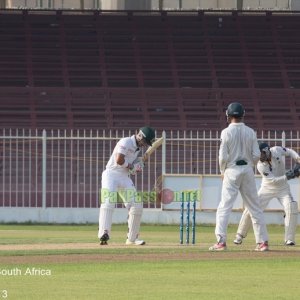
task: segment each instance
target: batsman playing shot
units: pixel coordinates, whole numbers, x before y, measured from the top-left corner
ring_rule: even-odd
[[[143,170],[144,166],[144,161],[148,158],[147,151],[143,157],[139,157],[139,155],[141,148],[152,146],[155,139],[155,131],[150,127],[141,127],[137,134],[120,139],[116,145],[103,173],[102,173],[101,196],[101,203],[99,215],[99,226],[98,237],[100,240],[100,245],[107,245],[108,240],[110,239],[112,222],[112,217],[115,204],[116,195],[120,194],[125,206],[128,210],[128,231],[126,245],[144,245],[145,241],[138,239],[139,232],[143,208],[143,203],[136,200],[136,189],[130,175],[135,175]]]
[[[266,208],[270,201],[274,198],[278,200],[284,208],[285,218],[284,222],[285,224],[285,229],[284,242],[286,246],[294,246],[298,215],[298,204],[292,197],[288,180],[299,177],[300,173],[300,157],[294,150],[277,146],[271,147],[266,143],[261,143],[259,146],[261,154],[260,156],[260,160],[257,165],[257,168],[262,177],[262,183],[258,193],[260,204],[263,210]],[[245,238],[252,224],[251,221],[249,210],[245,209],[241,218],[234,243],[237,244],[242,244],[243,238]],[[288,156],[297,162],[297,163],[293,169],[286,172],[284,158]]]

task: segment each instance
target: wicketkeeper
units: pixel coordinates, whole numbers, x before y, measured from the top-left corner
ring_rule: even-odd
[[[110,237],[113,211],[115,207],[115,203],[119,196],[123,201],[125,206],[128,210],[128,231],[126,243],[128,245],[144,245],[145,241],[137,239],[139,232],[143,208],[143,202],[136,200],[136,190],[133,182],[130,176],[142,171],[144,164],[143,160],[138,156],[141,148],[151,146],[155,139],[155,131],[150,127],[142,127],[137,134],[123,138],[117,143],[102,175],[101,196],[101,203],[99,217],[99,226],[98,237],[100,240],[100,245],[106,245]]]
[[[267,143],[261,143],[259,146],[261,153],[260,160],[257,165],[257,169],[262,176],[262,183],[258,193],[261,207],[264,210],[272,199],[275,198],[280,202],[283,207],[285,215],[284,224],[285,222],[285,234],[284,243],[288,246],[295,246],[295,235],[297,226],[298,210],[298,204],[292,197],[288,180],[299,177],[300,173],[300,157],[294,150],[277,146],[270,148]],[[234,243],[237,244],[241,244],[244,237],[246,237],[251,225],[251,220],[249,210],[245,209],[241,218]],[[294,168],[286,172],[284,157],[289,156],[297,162]]]

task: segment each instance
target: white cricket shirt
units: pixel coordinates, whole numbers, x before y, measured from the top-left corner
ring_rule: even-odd
[[[220,170],[221,174],[224,174],[226,168],[229,168],[235,166],[237,161],[242,160],[246,161],[248,166],[254,167],[258,161],[260,157],[260,152],[257,139],[256,134],[253,129],[247,126],[242,122],[238,123],[230,123],[228,127],[221,131],[221,142],[219,152],[219,162]]]
[[[136,142],[135,135],[133,135],[133,136],[120,139],[116,145],[110,158],[106,166],[106,169],[113,170],[117,170],[123,173],[124,172],[128,173],[128,170],[121,166],[116,163],[116,154],[119,153],[124,155],[127,162],[131,164],[137,157],[140,151],[138,147]]]

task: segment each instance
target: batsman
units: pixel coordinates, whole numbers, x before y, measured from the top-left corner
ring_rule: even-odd
[[[262,209],[265,209],[269,203],[273,198],[277,199],[283,207],[284,211],[285,234],[284,240],[285,246],[294,246],[298,215],[298,204],[292,197],[288,180],[299,177],[300,173],[300,158],[297,152],[291,149],[278,146],[271,147],[266,143],[261,143],[259,146],[261,154],[260,156],[260,160],[257,165],[257,169],[262,176],[262,183],[258,193],[259,198]],[[241,218],[234,243],[237,244],[241,244],[243,240],[247,235],[252,223],[251,222],[249,211],[245,209]],[[286,172],[284,158],[289,156],[297,162],[294,168]]]
[[[111,235],[112,217],[118,195],[119,195],[128,211],[128,231],[126,245],[144,245],[145,241],[138,239],[139,232],[143,208],[143,203],[137,199],[135,187],[130,175],[135,175],[143,170],[144,166],[144,157],[139,157],[140,149],[151,146],[155,139],[155,131],[150,127],[141,127],[136,134],[129,137],[125,137],[121,139],[117,143],[102,175],[101,194],[101,203],[99,215],[99,224],[98,237],[100,240],[100,245],[107,245]]]

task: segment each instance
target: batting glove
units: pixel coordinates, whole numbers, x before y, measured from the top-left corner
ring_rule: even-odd
[[[298,163],[296,163],[296,164],[293,169],[293,170],[295,177],[299,177],[300,175],[300,164]]]
[[[142,171],[144,167],[144,163],[141,161],[137,161],[139,162],[134,163],[130,169],[129,167],[129,174],[134,175],[136,175],[136,173],[141,172],[142,172]]]
[[[289,180],[295,178],[294,170],[290,170],[285,173],[285,174],[287,178],[287,180]]]

